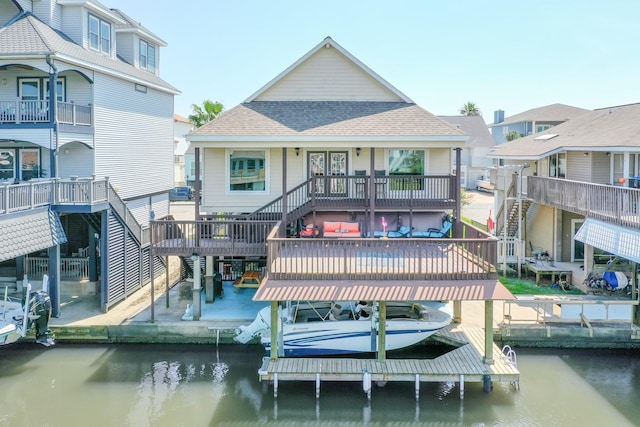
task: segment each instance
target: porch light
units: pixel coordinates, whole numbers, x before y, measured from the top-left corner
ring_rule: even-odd
[[[191,258],[191,260],[195,263],[198,259],[198,254],[196,253],[192,253]]]
[[[356,149],[356,156],[360,156],[361,150],[360,146],[359,148],[358,146]]]
[[[299,156],[300,150],[299,146],[294,148],[296,156]]]

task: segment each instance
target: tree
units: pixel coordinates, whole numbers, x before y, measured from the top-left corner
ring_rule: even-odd
[[[192,104],[193,114],[189,115],[189,119],[197,129],[212,120],[222,113],[224,107],[221,103],[212,101],[208,99],[203,101],[202,106],[196,104]]]
[[[476,104],[472,102],[468,102],[462,106],[459,111],[461,115],[462,114],[468,116],[480,116],[482,115],[480,110]]]
[[[506,141],[512,141],[516,139],[524,136],[524,135],[515,130],[510,130],[505,136]]]

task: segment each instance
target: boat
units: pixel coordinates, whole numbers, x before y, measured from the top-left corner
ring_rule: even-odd
[[[50,298],[45,290],[31,290],[31,285],[27,283],[24,301],[18,300],[8,297],[8,292],[5,287],[4,299],[0,301],[0,346],[12,344],[26,336],[30,329],[35,329],[36,342],[48,347],[54,345],[55,341],[52,333],[48,326],[51,315],[51,303]]]
[[[493,192],[495,189],[495,184],[491,182],[491,169],[485,169],[481,177],[475,181],[476,190],[481,191]]]
[[[375,352],[377,344],[378,316],[378,304],[374,302],[359,301],[357,302],[288,302],[285,307],[279,307],[278,315],[280,324],[279,328],[283,341],[284,356],[317,356]],[[386,326],[385,349],[388,351],[400,349],[417,344],[451,323],[452,314],[428,303],[408,302],[386,302]],[[247,343],[258,337],[269,354],[271,345],[271,307],[265,307],[259,311],[254,321],[249,326],[242,326],[236,329],[234,340],[240,343]],[[435,303],[443,306],[447,304]]]

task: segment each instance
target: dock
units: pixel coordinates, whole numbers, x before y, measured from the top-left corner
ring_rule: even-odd
[[[339,358],[280,358],[275,361],[266,356],[258,373],[261,381],[272,381],[274,390],[274,397],[277,397],[279,381],[315,381],[316,398],[320,396],[320,386],[323,381],[339,381],[362,382],[364,392],[371,398],[371,382],[413,382],[415,386],[415,398],[419,398],[420,382],[457,382],[460,387],[460,398],[464,397],[464,383],[469,382],[482,382],[486,392],[490,390],[492,381],[508,382],[517,388],[519,384],[519,374],[515,354],[511,351],[508,356],[494,343],[493,363],[483,363],[484,347],[484,330],[479,328],[462,328],[456,325],[452,325],[438,332],[433,337],[441,341],[459,346],[447,353],[433,359],[388,359],[383,362],[373,359]]]

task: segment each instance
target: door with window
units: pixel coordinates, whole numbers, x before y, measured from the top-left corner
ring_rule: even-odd
[[[339,178],[347,175],[347,161],[348,159],[346,151],[310,151],[308,154],[308,177],[317,177],[315,191],[316,196],[341,196],[346,195],[346,191],[347,183],[345,178]]]
[[[21,181],[28,181],[32,179],[40,178],[42,173],[41,169],[40,158],[40,151],[37,149],[21,149],[20,152],[20,177]]]
[[[584,259],[584,243],[577,240],[573,238],[573,242],[571,250],[571,262],[581,261],[585,260]],[[575,236],[578,231],[585,221],[581,219],[572,219],[571,222],[572,236]]]

